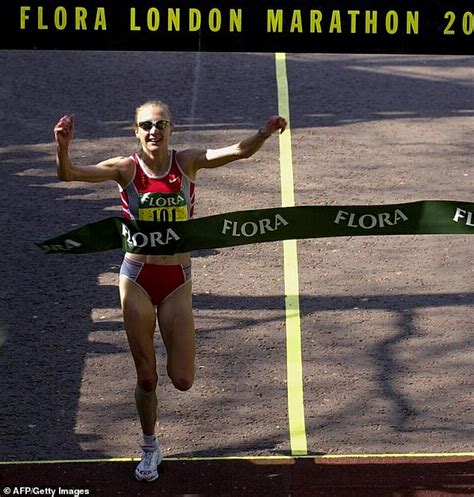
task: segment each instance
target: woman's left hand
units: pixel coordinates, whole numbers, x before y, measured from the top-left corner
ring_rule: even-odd
[[[276,131],[280,130],[280,134],[286,129],[287,123],[286,119],[280,116],[271,116],[268,120],[263,128],[261,128],[261,134],[266,135],[264,136],[269,136],[276,132]]]

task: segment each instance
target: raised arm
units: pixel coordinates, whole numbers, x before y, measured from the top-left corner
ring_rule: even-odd
[[[237,160],[250,157],[256,153],[270,136],[279,130],[281,134],[286,129],[287,123],[283,117],[277,116],[270,117],[265,125],[254,134],[240,142],[227,147],[216,149],[188,149],[180,152],[179,158],[180,162],[185,168],[190,176],[194,177],[198,170],[204,168],[216,168]]]
[[[126,157],[117,157],[100,162],[94,165],[84,166],[77,166],[72,163],[69,156],[69,147],[74,135],[74,116],[64,115],[54,127],[54,134],[57,147],[56,156],[57,172],[59,180],[66,181],[101,182],[109,180],[114,180],[123,185],[127,182],[127,173],[130,169],[131,165],[130,159]]]

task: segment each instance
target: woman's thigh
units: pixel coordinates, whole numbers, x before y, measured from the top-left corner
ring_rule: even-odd
[[[156,319],[155,308],[146,294],[137,284],[125,277],[120,277],[120,294],[123,318],[129,344],[138,372],[149,372],[156,369],[156,359],[154,345],[154,334],[156,326]]]
[[[158,319],[160,330],[167,352],[167,367],[169,376],[178,388],[185,390],[191,386],[194,379],[195,339],[195,331],[192,304],[192,293],[191,282],[188,282],[168,297],[158,308]]]

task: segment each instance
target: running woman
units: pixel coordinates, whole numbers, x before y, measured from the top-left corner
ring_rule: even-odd
[[[287,123],[283,117],[273,116],[258,131],[239,143],[219,149],[186,149],[177,151],[168,147],[173,130],[172,117],[169,107],[161,101],[148,101],[136,109],[134,130],[140,146],[139,152],[127,157],[116,157],[88,166],[81,166],[71,163],[69,149],[74,133],[74,117],[69,115],[62,116],[54,128],[57,151],[56,160],[58,178],[63,181],[101,182],[112,180],[118,183],[124,216],[129,219],[163,221],[184,221],[193,218],[196,173],[201,169],[219,167],[240,159],[252,157],[273,133],[285,130]],[[184,392],[192,387],[195,373],[195,330],[192,306],[191,273],[191,258],[189,252],[163,256],[126,253],[121,267],[119,289],[124,324],[137,375],[135,400],[143,434],[142,457],[135,471],[136,479],[151,481],[158,477],[158,467],[162,458],[156,434],[157,414],[157,374],[154,335],[157,321],[167,354],[167,374],[176,388]]]

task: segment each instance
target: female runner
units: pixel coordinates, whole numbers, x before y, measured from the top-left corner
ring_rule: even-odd
[[[124,217],[129,219],[167,221],[184,221],[193,218],[196,173],[201,169],[219,167],[237,160],[252,157],[273,133],[285,130],[287,124],[284,118],[277,116],[271,117],[258,131],[239,143],[219,149],[186,149],[178,151],[170,148],[169,144],[173,129],[172,117],[169,107],[161,101],[149,101],[137,108],[135,115],[135,133],[140,145],[140,151],[128,157],[116,157],[88,166],[80,166],[72,163],[68,154],[74,131],[74,116],[64,115],[54,128],[57,151],[57,173],[61,181],[101,182],[113,179],[119,186]],[[190,389],[194,381],[195,335],[192,306],[191,273],[191,258],[189,252],[163,256],[126,253],[121,267],[119,289],[125,329],[137,372],[137,383],[135,391],[135,401],[143,433],[142,458],[135,471],[136,479],[151,481],[157,478],[161,455],[155,431],[157,420],[157,377],[154,335],[157,320],[167,354],[167,373],[176,388],[183,391]]]

